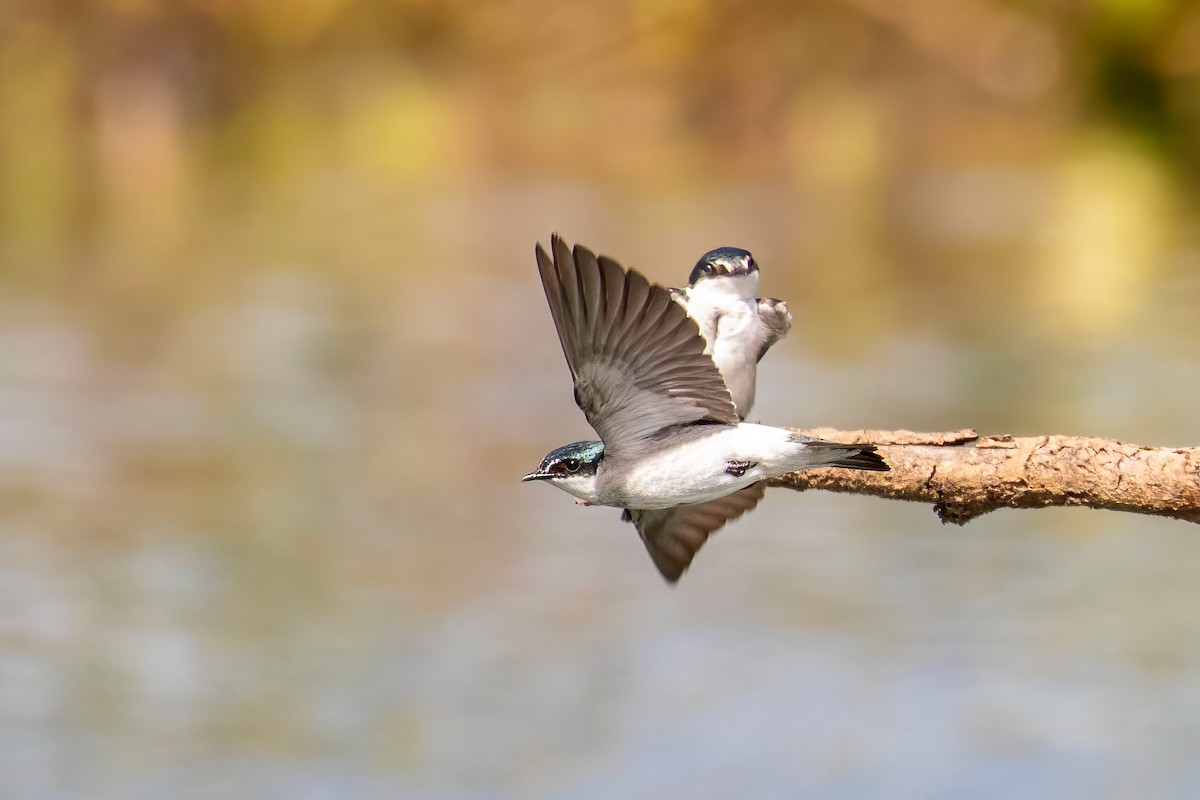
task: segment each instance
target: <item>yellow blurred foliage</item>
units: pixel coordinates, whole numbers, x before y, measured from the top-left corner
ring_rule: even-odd
[[[1085,347],[1103,347],[1111,343],[1131,321],[1137,318],[1149,301],[1170,250],[1172,232],[1176,221],[1171,188],[1155,160],[1129,139],[1113,134],[1092,136],[1075,146],[1062,164],[1057,203],[1045,223],[1046,248],[1030,276],[1030,291],[1038,297],[1044,325],[1078,334],[1077,341]]]

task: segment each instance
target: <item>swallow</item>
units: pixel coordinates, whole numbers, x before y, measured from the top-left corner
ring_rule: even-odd
[[[740,418],[746,420],[755,400],[757,366],[770,347],[787,334],[792,324],[792,317],[784,300],[757,297],[760,272],[757,262],[749,251],[734,247],[721,247],[704,254],[692,269],[687,288],[671,290],[673,297],[696,322],[706,342],[706,352],[711,356],[728,388]]]
[[[572,249],[556,234],[551,237],[551,256],[538,243],[535,252],[540,278],[574,386],[574,399],[601,440],[575,442],[552,450],[524,480],[547,482],[588,504],[619,507],[636,528],[658,570],[669,583],[676,583],[711,533],[755,507],[764,495],[766,479],[818,466],[877,471],[890,469],[872,446],[827,442],[780,428],[744,422],[696,324],[667,289],[578,244]]]

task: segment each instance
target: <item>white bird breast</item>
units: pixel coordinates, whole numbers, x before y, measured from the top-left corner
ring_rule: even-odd
[[[762,425],[744,423],[680,445],[667,448],[644,459],[632,467],[622,484],[622,492],[629,507],[646,509],[669,508],[682,504],[706,502],[726,495],[772,475],[791,471],[805,445],[791,441],[789,431]],[[729,460],[748,461],[756,465],[739,477],[726,471]]]
[[[711,278],[700,282],[689,290],[687,301],[687,311],[697,323],[706,341],[706,352],[711,355],[727,385],[739,412],[744,416],[754,404],[757,359],[763,339],[757,299],[757,272],[735,278],[727,277]]]

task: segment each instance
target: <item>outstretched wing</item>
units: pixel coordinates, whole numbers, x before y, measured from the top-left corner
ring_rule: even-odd
[[[709,502],[660,510],[627,510],[625,519],[634,523],[655,565],[669,583],[676,583],[711,534],[756,506],[765,494],[766,483],[761,481],[731,494]]]
[[[538,245],[536,255],[543,287],[574,382],[576,401],[605,445],[607,459],[636,453],[640,444],[666,427],[701,422],[737,425],[738,418],[728,390],[710,357],[704,354],[705,343],[694,322],[666,289],[606,257],[598,257],[581,245],[571,249],[555,234],[551,240],[553,259]]]
[[[759,318],[762,323],[765,336],[758,354],[758,361],[762,359],[771,346],[786,335],[792,326],[792,316],[788,310],[785,301],[772,298],[757,298]]]

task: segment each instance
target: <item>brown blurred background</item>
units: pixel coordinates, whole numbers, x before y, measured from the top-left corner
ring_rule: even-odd
[[[514,0],[475,4],[349,0],[15,0],[0,7],[0,797],[1194,797],[1199,790],[1200,636],[1197,532],[1184,523],[1081,511],[997,513],[960,531],[942,528],[928,509],[862,498],[780,494],[711,542],[677,590],[662,586],[628,525],[517,479],[555,445],[587,436],[532,265],[532,243],[556,231],[675,285],[710,247],[746,246],[763,265],[763,292],[788,299],[797,326],[763,364],[756,417],[777,424],[1104,435],[1149,444],[1195,444],[1200,437],[1200,3],[1151,0],[1040,3],[987,0],[567,3]]]

